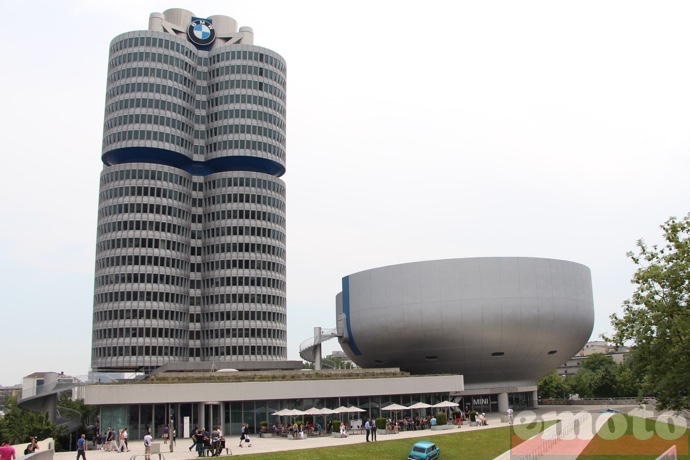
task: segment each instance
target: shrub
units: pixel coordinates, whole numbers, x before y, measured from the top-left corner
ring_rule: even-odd
[[[447,423],[447,417],[445,412],[440,412],[436,415],[437,425],[446,425]]]
[[[336,433],[339,432],[342,421],[340,420],[333,420],[332,423],[332,432]]]
[[[382,417],[380,417],[375,419],[375,422],[377,429],[381,430],[385,430],[386,426],[386,418]]]
[[[476,422],[476,416],[477,412],[475,410],[471,410],[469,416],[470,414],[470,421],[472,422]]]

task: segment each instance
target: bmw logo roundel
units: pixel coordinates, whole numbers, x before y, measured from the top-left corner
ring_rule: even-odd
[[[211,44],[215,40],[216,34],[214,28],[209,20],[205,19],[194,18],[190,24],[187,32],[189,40],[196,45],[203,46]]]

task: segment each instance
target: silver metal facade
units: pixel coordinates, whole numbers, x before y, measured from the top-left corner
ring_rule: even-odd
[[[533,258],[501,258],[496,257],[427,261],[377,268],[343,277],[343,290],[336,298],[339,341],[350,358],[361,367],[397,367],[416,374],[455,373],[464,375],[466,387],[510,387],[534,382],[557,367],[580,350],[590,337],[595,322],[590,269],[581,264],[560,260]]]
[[[194,15],[186,10],[175,9],[151,15],[150,30],[124,33],[111,41],[105,109],[96,257],[92,349],[93,370],[131,370],[153,368],[172,361],[282,361],[287,359],[286,306],[285,183],[279,178],[285,171],[285,60],[275,52],[253,45],[253,31],[245,27],[235,31],[236,21],[224,16],[211,16],[218,38],[209,46],[195,46],[184,33]]]

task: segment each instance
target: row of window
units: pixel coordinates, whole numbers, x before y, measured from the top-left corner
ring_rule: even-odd
[[[178,235],[184,238],[189,238],[192,232],[189,227],[169,222],[149,221],[121,221],[117,222],[108,222],[98,225],[98,235],[99,239],[104,235],[108,233],[131,230],[156,231]],[[196,232],[194,232],[194,239],[196,239]],[[133,223],[132,227],[129,226]]]
[[[95,340],[100,340],[126,338],[159,338],[185,340],[206,340],[232,338],[259,338],[285,340],[287,335],[284,330],[269,328],[229,328],[205,330],[188,331],[187,329],[171,328],[141,327],[114,327],[116,328],[94,329],[93,336]]]
[[[144,203],[139,202],[135,203],[123,203],[101,206],[98,213],[99,217],[103,217],[133,213],[141,213],[145,214],[149,213],[154,214],[162,210],[161,206],[166,206],[164,205],[159,205],[152,203]]]
[[[276,68],[285,74],[286,69],[285,64],[281,60],[270,55],[254,51],[240,50],[234,51],[227,51],[214,54],[210,58],[210,64],[213,65],[220,62],[240,60],[245,60],[265,63]]]
[[[162,284],[179,287],[185,289],[189,289],[189,279],[179,276],[165,274],[151,273],[118,273],[96,276],[95,279],[95,288],[109,285],[118,284],[137,284],[142,283],[157,284]],[[178,319],[170,318],[176,320]]]
[[[102,311],[98,311],[94,312],[94,323],[117,320],[130,319],[148,319],[146,320],[155,319],[174,321],[180,322],[188,324],[190,321],[190,315],[185,311],[170,310],[169,308],[159,310],[150,308],[144,309],[128,308],[126,309],[113,309]]]
[[[170,199],[177,202],[188,205],[191,203],[191,195],[178,190],[161,187],[141,185],[131,185],[127,186],[113,187],[101,191],[100,196],[101,201],[122,197],[153,197],[157,198]],[[155,212],[159,213],[160,210]]]
[[[239,303],[250,304],[260,304],[273,305],[281,307],[285,307],[285,297],[276,295],[268,294],[242,293],[229,293],[225,294],[202,295],[203,305],[207,307],[218,305],[231,303],[235,304]]]
[[[109,74],[107,81],[109,86],[120,80],[141,77],[147,77],[165,80],[178,84],[187,88],[191,91],[197,93],[198,87],[195,90],[196,80],[172,70],[161,68],[155,68],[147,66],[130,66],[130,67],[119,69]]]
[[[249,187],[258,188],[271,191],[277,193],[283,197],[285,197],[285,186],[281,183],[259,178],[250,177],[223,177],[204,181],[206,186],[206,191],[213,190],[219,188],[225,188],[230,186],[235,187]],[[203,184],[199,184],[199,191],[203,191]]]
[[[275,256],[281,259],[285,258],[285,249],[281,247],[268,244],[258,243],[251,243],[234,242],[230,243],[226,243],[224,248],[227,250],[221,253],[242,253],[242,252],[266,254]],[[230,260],[216,260],[203,263],[205,271],[208,270],[214,270],[230,268]]]
[[[96,268],[100,269],[112,267],[135,266],[163,267],[176,269],[184,271],[190,271],[190,266],[188,261],[179,258],[153,255],[117,255],[97,258],[96,264]],[[199,264],[192,264],[191,270],[194,270],[194,266]]]
[[[223,96],[223,104],[248,104],[267,107],[277,112],[285,118],[285,107],[276,101],[272,99],[255,95],[247,94],[229,94]],[[217,121],[225,118],[229,118],[226,114],[223,118],[223,112],[218,111],[208,114],[209,121]]]
[[[94,313],[94,323],[118,320],[131,320],[156,319],[176,321],[189,324],[194,323],[201,323],[202,317],[201,313],[188,314],[187,312],[170,310],[140,309],[114,309],[103,311],[98,311]],[[268,321],[279,322],[285,325],[286,317],[284,313],[269,311],[245,310],[237,311],[222,311],[208,312],[203,314],[203,319],[208,323],[223,321]]]
[[[93,335],[96,340],[100,340],[114,338],[165,338],[185,340],[189,340],[187,329],[172,328],[138,327],[121,327],[119,328],[94,329]]]
[[[99,293],[94,295],[95,305],[101,305],[105,303],[119,302],[132,301],[132,299],[134,292],[130,291],[116,291],[114,292]],[[148,292],[149,298],[153,298],[153,294],[156,294],[156,297],[160,302],[173,303],[184,306],[189,305],[189,297],[190,296],[172,292]],[[141,301],[149,300],[146,292],[142,291],[141,294]],[[140,296],[138,291],[136,291],[137,300]]]
[[[285,211],[285,202],[277,198],[267,195],[243,193],[224,193],[222,194],[214,195],[204,198],[204,207],[223,204],[234,203],[243,203],[258,204]],[[220,219],[225,219],[227,214],[228,214],[233,210],[225,210],[213,212],[210,214],[222,213],[212,218],[207,216],[205,221],[214,221]]]
[[[236,226],[232,226],[232,231],[228,233],[228,235],[237,236],[250,236],[263,237],[279,241],[285,243],[286,239],[285,233],[278,230],[264,227]],[[205,250],[204,254],[212,253]],[[218,248],[218,243],[215,243],[215,247]],[[222,213],[226,211],[221,211]]]
[[[192,142],[182,137],[170,133],[146,130],[122,131],[104,137],[103,144],[102,143],[104,149],[113,144],[134,140],[163,142],[173,145],[185,150],[190,150],[192,147]]]
[[[268,311],[244,310],[240,310],[238,311],[220,311],[208,312],[201,314],[205,322],[209,324],[226,321],[267,321],[278,322],[282,324],[286,324],[286,317],[284,313]],[[246,337],[250,337],[247,334]]]
[[[197,331],[193,332],[199,332],[201,336],[201,340],[207,340],[233,338],[262,338],[284,340],[286,339],[286,332],[283,330],[268,328],[226,328],[224,329],[216,329]]]
[[[180,185],[188,190],[193,182],[188,178],[172,172],[149,169],[116,169],[118,170],[111,171],[102,175],[101,180],[101,185],[124,180],[135,180],[133,179],[154,180]]]
[[[138,36],[134,37],[127,37],[112,44],[110,50],[110,54],[124,49],[141,46],[154,47],[172,51],[176,53],[181,53],[190,60],[194,61],[197,56],[196,49],[188,46],[186,42],[182,42],[161,37],[151,36]]]
[[[112,113],[116,113],[123,110],[138,108],[145,108],[163,110],[177,114],[182,116],[189,120],[193,119],[194,112],[183,105],[170,101],[166,101],[156,98],[150,98],[141,97],[137,98],[125,98],[117,100],[107,104],[105,110],[106,116]]]
[[[211,143],[206,145],[208,153],[211,153],[219,151],[238,150],[247,150],[264,152],[275,156],[284,161],[286,157],[284,150],[272,144],[264,142],[256,141],[231,139]]]
[[[158,53],[146,51],[134,52],[124,53],[111,57],[109,64],[109,70],[112,70],[125,64],[141,62],[147,63],[146,65],[150,65],[149,63],[158,63],[164,65],[169,65],[183,72],[191,78],[195,73],[199,73],[194,65],[179,57],[162,53]],[[192,83],[188,84],[184,81],[177,81],[193,90]],[[184,80],[190,80],[184,75],[180,75]]]
[[[175,303],[185,305],[189,305],[189,296],[175,293],[165,292],[129,291],[114,291],[112,292],[98,293],[94,295],[95,305],[102,305],[106,303],[137,301],[153,301],[154,295],[161,302]],[[242,303],[245,304],[258,304],[273,305],[281,307],[285,307],[285,298],[281,296],[269,294],[247,293],[229,293],[204,296],[205,306],[231,303],[236,304]]]
[[[174,98],[181,99],[189,105],[193,105],[195,98],[193,95],[176,87],[164,84],[151,82],[132,82],[110,87],[105,96],[109,99],[109,98],[125,94],[138,92],[139,93],[154,93],[165,96],[166,95]]]
[[[284,116],[285,116],[285,110],[284,106],[286,100],[284,88],[280,88],[265,82],[253,80],[225,79],[211,84],[208,87],[208,94],[239,89],[247,89],[261,91],[269,94],[281,101],[283,105],[277,104],[275,105],[281,109],[274,108]],[[218,99],[226,103],[224,94],[216,97]],[[219,106],[219,103],[214,104]]]
[[[189,351],[187,347],[164,346],[148,346],[137,345],[133,346],[119,346],[97,347],[93,347],[92,352],[95,357],[99,358],[133,356],[133,357],[140,356],[144,358],[151,356],[174,357],[187,358]]]
[[[150,238],[130,238],[118,238],[100,241],[97,244],[98,249],[102,251],[114,249],[127,248],[140,248],[165,249],[184,253],[188,253],[189,245],[176,241],[172,241],[168,239]]]
[[[269,277],[249,276],[230,276],[202,280],[205,288],[220,287],[253,286],[270,288],[282,290],[286,290],[286,284],[284,280]],[[95,283],[97,288],[103,286],[125,284],[137,284],[146,282],[146,274],[150,280],[149,283],[158,283],[158,274],[146,273],[117,273],[108,275],[96,276]],[[187,288],[190,281],[182,277],[167,275],[172,283],[161,283]],[[153,292],[151,296],[147,295],[145,300],[158,301],[159,295]],[[134,295],[131,300],[138,300]],[[166,275],[160,275],[161,279]],[[152,281],[155,275],[156,281]]]
[[[275,82],[283,88],[286,86],[286,82],[282,75],[269,69],[263,67],[243,64],[236,64],[234,65],[230,65],[218,67],[213,67],[210,72],[210,79],[222,79],[224,80],[232,76],[239,75],[249,75],[261,77],[264,77]],[[213,85],[210,85],[209,89],[213,92]]]
[[[252,357],[259,357],[272,356],[277,358],[286,356],[286,351],[285,347],[275,346],[244,346],[241,345],[237,346],[206,347],[202,349],[205,360],[206,359],[219,356],[240,356],[242,360],[252,359]]]
[[[274,140],[284,147],[285,145],[285,137],[281,131],[277,131],[264,126],[257,125],[237,124],[231,124],[225,123],[218,126],[212,127],[205,131],[200,131],[200,134],[206,138],[210,138],[222,135],[233,135],[241,134],[262,136]],[[198,138],[198,133],[196,130],[193,137]]]
[[[252,80],[242,80],[237,79],[233,80],[225,80],[215,84],[218,91],[227,90],[242,89],[260,91],[271,95],[277,98],[285,104],[286,100],[286,96],[284,91],[277,87],[268,83],[262,81]]]
[[[130,114],[128,115],[121,115],[106,119],[104,126],[105,130],[110,130],[120,126],[136,124],[155,125],[181,131],[188,135],[193,135],[195,131],[192,125],[178,119],[161,115],[145,114]],[[150,126],[145,127],[150,130]]]
[[[134,346],[119,346],[93,347],[93,355],[98,358],[117,357],[135,357],[139,356],[144,358],[152,356],[171,357],[187,358],[191,357],[202,358],[202,350],[199,348],[193,348],[166,346],[132,345]],[[203,357],[218,356],[239,356],[244,360],[256,358],[257,354],[261,356],[269,356],[282,357],[286,356],[286,348],[279,346],[239,346],[211,347],[203,348]]]
[[[277,127],[284,131],[285,127],[285,122],[279,117],[267,112],[260,110],[237,108],[220,111],[218,111],[219,115],[217,115],[223,119],[250,119],[265,122]],[[213,135],[217,135],[217,130],[214,134],[210,129],[206,131],[209,138]]]
[[[238,209],[240,210],[235,209],[226,212],[227,219],[243,219],[267,221],[268,222],[279,225],[281,228],[285,228],[285,218],[281,215],[263,211],[246,210]],[[232,226],[221,226],[203,230],[203,236],[207,238],[214,237],[224,236],[232,234]]]

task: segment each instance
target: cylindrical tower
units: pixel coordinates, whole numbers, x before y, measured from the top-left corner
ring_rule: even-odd
[[[254,45],[251,28],[237,28],[234,19],[222,15],[199,19],[187,10],[173,9],[151,15],[148,31],[129,32],[116,37],[111,44],[106,98],[96,258],[92,366],[95,370],[146,370],[173,361],[278,361],[287,359],[286,315],[285,184],[279,177],[285,173],[285,62],[277,53]]]

